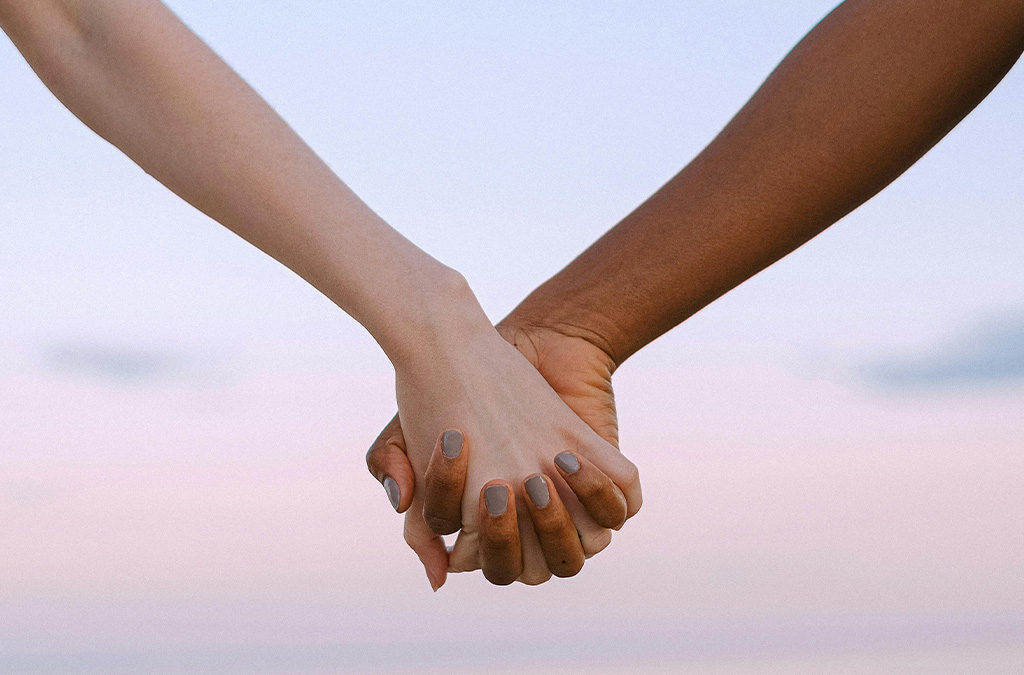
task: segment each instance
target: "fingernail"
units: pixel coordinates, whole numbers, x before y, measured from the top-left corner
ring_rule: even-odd
[[[445,457],[451,459],[459,456],[463,447],[463,435],[458,430],[450,430],[444,432],[442,436],[442,452]]]
[[[526,490],[532,502],[539,508],[545,508],[548,504],[550,500],[547,483],[542,475],[537,475],[528,479],[525,483]]]
[[[397,511],[400,500],[400,489],[396,481],[390,477],[386,477],[383,483],[386,493],[394,509]]]
[[[564,452],[557,455],[554,459],[555,464],[563,471],[567,474],[573,474],[579,469],[580,465],[576,456],[569,452]]]
[[[501,515],[505,512],[508,502],[508,489],[502,485],[494,485],[486,488],[484,494],[485,505],[488,512],[493,518]]]
[[[428,581],[434,593],[443,585],[437,581],[429,571],[427,571]]]

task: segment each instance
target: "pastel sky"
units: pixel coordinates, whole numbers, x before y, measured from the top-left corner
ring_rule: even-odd
[[[390,363],[361,328],[298,278],[184,204],[72,117],[43,87],[8,41],[0,42],[0,673],[315,673],[391,671],[507,672],[676,672],[683,661],[693,673],[918,672],[1020,672],[1024,662],[1024,454],[1024,123],[1024,71],[1017,70],[941,144],[886,191],[810,244],[738,289],[635,357],[616,375],[623,448],[642,470],[645,507],[576,578],[536,587],[494,588],[477,575],[458,575],[436,596],[401,538],[401,521],[363,465],[364,451],[395,409]],[[833,7],[829,2],[748,3],[731,0],[680,2],[301,2],[171,0],[168,4],[258,90],[371,206],[418,245],[464,273],[495,320],[666,181],[711,139],[799,38]]]

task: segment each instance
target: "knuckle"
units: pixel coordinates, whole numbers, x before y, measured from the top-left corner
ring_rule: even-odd
[[[382,474],[386,466],[393,463],[393,452],[401,452],[397,445],[390,439],[383,442],[377,442],[367,450],[365,457],[366,464],[369,471],[380,479],[378,474]]]
[[[573,490],[574,494],[581,500],[589,500],[600,494],[603,491],[605,484],[611,480],[603,477],[598,479],[582,481],[574,486],[570,486]]]
[[[642,494],[638,491],[635,498],[634,503],[630,504],[627,513],[627,519],[633,517],[641,508],[643,504],[643,499]]]
[[[619,507],[612,507],[602,504],[597,508],[588,509],[588,513],[596,524],[600,527],[612,530],[619,528],[624,524],[626,517],[626,511],[624,503]]]
[[[479,539],[481,548],[494,555],[507,555],[519,551],[520,547],[519,541],[511,536],[504,535],[494,535],[486,532],[482,532]]]
[[[631,461],[627,460],[625,469],[622,473],[622,479],[625,485],[632,487],[640,485],[640,475],[637,466]]]
[[[478,546],[478,541],[476,535],[470,534],[464,529],[459,535],[454,545],[448,552],[449,572],[466,572],[478,570],[484,566],[485,558]]]
[[[612,535],[610,530],[605,529],[598,532],[588,533],[581,537],[584,552],[587,557],[593,556],[601,552],[611,543]]]
[[[450,499],[444,494],[432,494],[428,492],[425,496],[423,510],[424,515],[452,520],[461,518],[461,504]]]
[[[549,538],[563,536],[570,537],[569,531],[574,529],[567,526],[566,520],[560,519],[534,519],[534,529],[538,535],[545,538]],[[572,534],[576,534],[573,530]]]
[[[365,455],[366,461],[372,472],[374,461],[382,461],[393,450],[405,454],[405,442],[398,415],[396,414],[381,431],[372,443]]]
[[[438,470],[433,466],[429,467],[425,478],[427,490],[443,495],[456,494],[461,495],[463,488],[463,482],[460,475],[453,474],[447,471],[442,470]]]
[[[449,568],[449,573],[460,573],[471,572],[480,569],[480,564],[477,562],[469,558],[465,558],[455,559],[454,557],[450,559]]]
[[[586,503],[584,505],[588,513],[599,526],[606,528],[615,529],[621,526],[626,521],[628,508],[626,499],[616,486],[609,484],[606,490]]]
[[[380,458],[380,448],[374,446],[368,450],[365,456],[365,460],[368,471],[379,480],[380,466],[379,468]]]
[[[625,523],[627,518],[627,513],[624,507],[614,512],[603,513],[599,518],[595,518],[597,524],[610,530],[620,530]]]
[[[403,537],[407,545],[415,550],[423,544],[425,540],[424,536],[408,527],[405,527],[403,533]]]
[[[524,571],[518,580],[525,585],[534,586],[542,584],[548,581],[552,576],[551,572],[547,570],[541,570],[532,569]]]

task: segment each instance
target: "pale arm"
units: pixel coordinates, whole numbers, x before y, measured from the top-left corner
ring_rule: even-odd
[[[0,24],[47,86],[82,121],[186,201],[291,268],[364,325],[394,359],[404,357],[405,345],[420,341],[437,314],[452,308],[442,301],[447,294],[467,294],[459,276],[419,250],[370,210],[256,93],[162,4],[155,0],[0,0]]]
[[[566,406],[526,359],[497,334],[462,277],[413,246],[362,203],[270,108],[158,0],[0,0],[0,23],[44,82],[73,113],[178,195],[297,272],[365,326],[395,363],[398,406],[416,476],[424,475],[436,441],[445,430],[460,430],[475,441],[467,473],[456,556],[467,567],[480,566],[477,496],[491,479],[516,487],[537,472],[559,478],[551,457],[569,448],[617,479],[635,474],[635,468]],[[512,570],[525,582],[540,583],[554,574],[575,574],[585,554],[602,548],[610,533],[583,511],[564,483],[559,483],[574,519],[573,565],[551,568],[542,538],[533,528],[522,493],[507,507],[523,515],[516,521],[522,545],[520,564]],[[407,524],[424,527],[422,508],[407,512]]]

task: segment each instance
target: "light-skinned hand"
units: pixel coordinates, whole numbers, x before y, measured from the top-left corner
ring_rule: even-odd
[[[447,572],[481,569],[492,583],[542,583],[552,575],[569,576],[578,572],[583,559],[573,542],[580,542],[584,557],[600,552],[610,541],[610,528],[616,528],[639,510],[642,500],[637,468],[617,452],[618,434],[611,375],[615,366],[606,353],[585,339],[554,328],[518,325],[510,318],[497,327],[500,334],[519,351],[590,433],[583,432],[573,423],[562,447],[547,446],[538,453],[531,446],[514,443],[510,446],[520,462],[523,456],[540,457],[545,469],[510,480],[507,475],[486,475],[485,483],[477,487],[472,478],[479,445],[487,440],[459,429],[442,430],[436,438],[428,467],[417,482],[398,415],[381,433],[367,454],[368,469],[384,486],[397,512],[406,512],[405,539],[423,563],[433,588],[443,585]],[[464,446],[457,456],[447,457],[444,451],[445,431],[450,441],[458,434]],[[461,526],[463,531],[449,555],[439,534],[455,532]],[[549,504],[539,509],[532,496],[542,501],[546,490]],[[505,508],[493,516],[498,506],[515,502],[516,509]],[[464,522],[463,514],[475,515]]]

